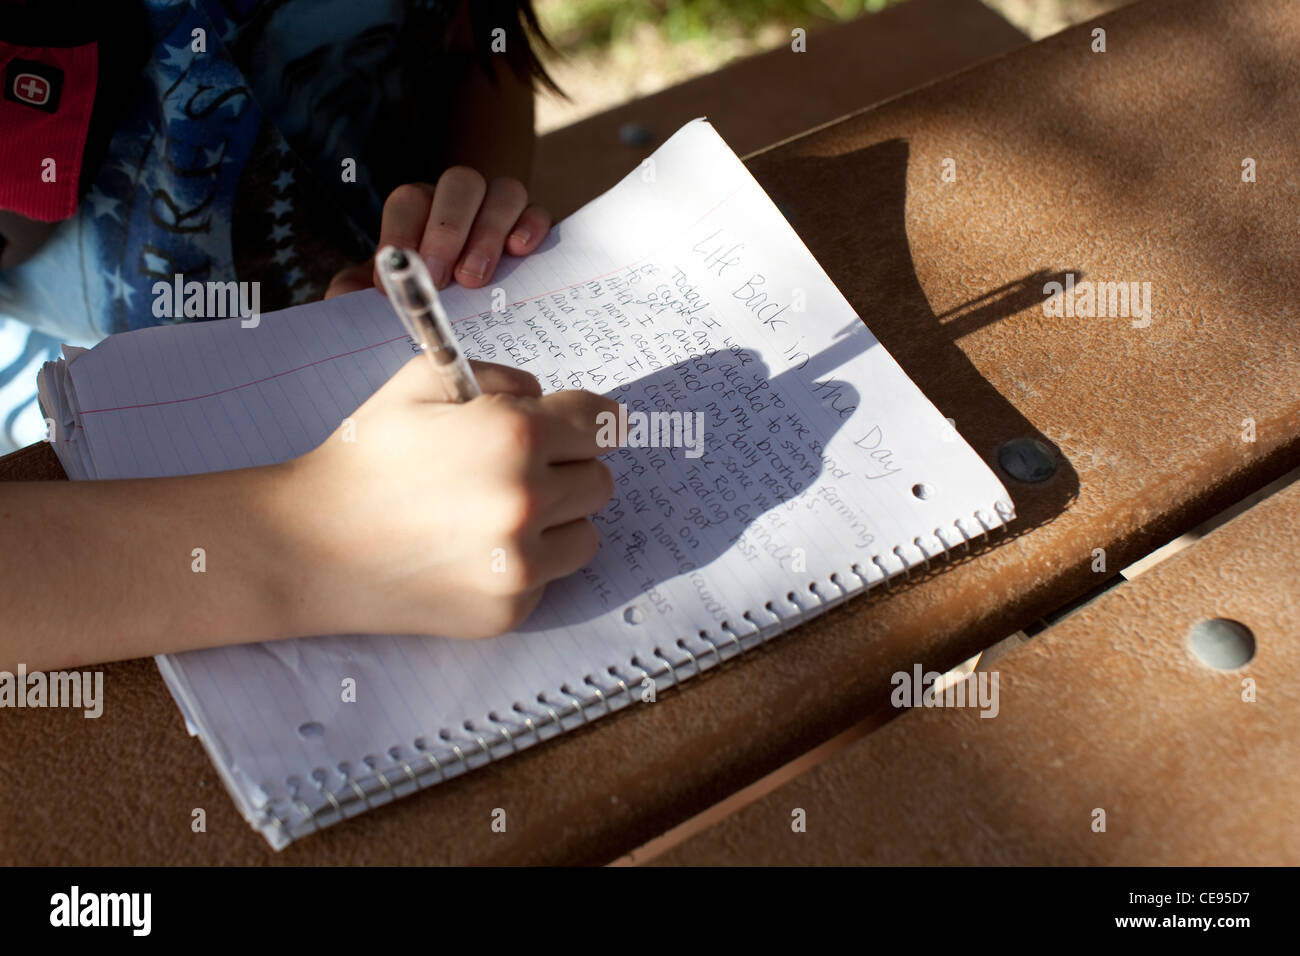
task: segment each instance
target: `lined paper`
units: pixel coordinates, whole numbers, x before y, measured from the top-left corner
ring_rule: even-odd
[[[849,596],[993,529],[1013,517],[1012,503],[996,478],[879,345],[757,184],[706,121],[687,125],[616,187],[557,226],[535,255],[503,263],[490,289],[448,289],[443,300],[470,357],[515,365],[537,376],[545,391],[579,387],[611,395],[633,411],[701,412],[706,425],[698,458],[682,448],[620,448],[604,456],[616,478],[615,500],[595,519],[603,544],[591,566],[550,586],[540,607],[518,632],[470,643],[433,636],[343,635],[220,648],[157,658],[191,730],[199,734],[243,813],[275,846],[632,704],[738,654]],[[254,329],[236,319],[128,332],[46,368],[41,382],[45,413],[60,422],[56,449],[76,479],[182,475],[280,462],[317,447],[412,355],[411,343],[383,296],[371,290],[265,315]],[[341,687],[354,680],[356,702],[345,702]]]

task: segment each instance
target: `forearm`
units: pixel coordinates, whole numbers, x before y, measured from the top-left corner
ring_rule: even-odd
[[[13,671],[20,661],[30,669],[61,669],[93,663],[290,635],[299,632],[291,573],[295,561],[287,543],[290,523],[276,467],[177,478],[115,481],[0,483],[0,597],[5,608],[0,630],[0,670]]]

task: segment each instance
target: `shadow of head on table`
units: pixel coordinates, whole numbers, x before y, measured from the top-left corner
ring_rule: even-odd
[[[1018,509],[1009,533],[1017,535],[1052,520],[1077,494],[1078,476],[1057,450],[986,380],[957,344],[959,337],[1043,303],[1045,284],[1063,281],[1067,270],[1041,269],[987,291],[940,316],[932,310],[916,275],[906,230],[907,143],[893,139],[839,157],[799,157],[799,182],[837,184],[838,188],[819,193],[812,209],[801,206],[804,196],[764,185],[829,275],[890,354],[1002,480]],[[602,534],[602,558],[551,590],[574,589],[567,600],[551,600],[520,629],[525,632],[579,622],[599,612],[580,595],[604,585],[598,568],[606,562],[634,569],[646,592],[682,570],[648,571],[648,553],[668,554],[681,568],[703,569],[749,532],[760,536],[770,516],[782,517],[782,501],[798,492],[772,468],[769,453],[784,456],[795,465],[795,479],[807,488],[828,467],[817,454],[780,444],[791,435],[788,410],[772,407],[771,399],[815,380],[823,407],[851,409],[861,402],[856,389],[832,376],[866,337],[845,336],[798,367],[774,375],[756,352],[743,356],[720,349],[707,359],[687,359],[637,380],[629,412],[678,411],[703,415],[705,432],[713,432],[705,458],[723,460],[706,467],[682,448],[625,448],[605,457],[617,482],[613,504],[594,519]],[[744,482],[768,491],[766,505],[737,509],[721,499]],[[720,404],[710,392],[711,387],[725,388],[731,398]],[[1000,543],[1001,536],[970,550],[971,557]],[[746,430],[735,426],[736,409],[746,418]],[[626,521],[633,514],[648,516],[645,522]],[[802,473],[791,457],[802,453]]]
[[[905,139],[888,139],[837,155],[812,157],[786,150],[760,154],[749,161],[752,172],[865,323],[902,368],[1001,479],[1018,509],[1009,531],[1020,535],[1059,516],[1078,495],[1079,476],[1060,450],[989,382],[958,344],[963,336],[1042,306],[1049,282],[1063,283],[1068,272],[1080,281],[1083,270],[1071,267],[1043,268],[982,292],[957,307],[938,314],[933,310],[918,278],[908,234],[907,181],[910,150]],[[1005,361],[1014,363],[1018,356],[1008,352]]]
[[[615,482],[614,498],[593,520],[602,537],[600,557],[571,578],[551,584],[547,602],[519,629],[524,632],[580,623],[604,611],[587,594],[607,595],[621,605],[681,575],[703,570],[738,543],[755,553],[806,519],[808,502],[794,500],[837,464],[824,458],[825,448],[862,401],[855,386],[834,376],[834,371],[871,344],[869,337],[845,335],[828,348],[776,375],[756,349],[714,343],[712,352],[676,362],[608,393],[623,405],[620,415],[603,423],[609,430],[597,440],[620,446],[604,456]],[[799,549],[785,546],[765,553],[791,572],[799,571]],[[573,592],[557,601],[550,592]]]

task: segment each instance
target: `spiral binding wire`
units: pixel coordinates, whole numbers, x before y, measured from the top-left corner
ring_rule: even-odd
[[[340,821],[378,804],[387,803],[475,768],[471,761],[482,757],[479,767],[634,703],[635,687],[671,676],[671,687],[786,633],[818,613],[837,607],[854,595],[892,587],[892,579],[901,573],[907,580],[916,567],[928,572],[932,561],[948,559],[960,544],[964,555],[974,543],[1005,527],[1016,516],[1010,504],[1000,501],[993,505],[997,518],[987,521],[978,509],[972,516],[982,531],[971,536],[957,519],[950,524],[961,538],[950,543],[938,527],[932,532],[941,549],[930,552],[919,537],[872,556],[869,561],[882,575],[873,582],[856,562],[848,570],[862,585],[856,590],[843,587],[836,571],[827,580],[839,592],[828,600],[819,592],[817,580],[809,583],[808,592],[816,603],[803,606],[794,590],[782,598],[796,613],[782,615],[769,600],[760,607],[772,619],[765,626],[756,621],[750,609],[740,615],[753,629],[739,634],[724,620],[719,627],[731,640],[716,641],[703,629],[694,636],[709,648],[692,651],[684,637],[672,644],[686,658],[675,663],[658,644],[651,652],[663,667],[647,668],[635,654],[629,661],[629,670],[641,673],[641,683],[612,664],[606,672],[616,686],[603,688],[591,673],[583,676],[583,685],[591,691],[590,699],[580,696],[566,683],[553,692],[568,703],[550,702],[545,691],[537,693],[536,702],[542,713],[534,713],[515,701],[510,710],[519,720],[513,724],[492,711],[485,717],[493,730],[478,729],[470,719],[461,728],[469,736],[458,741],[447,728],[438,730],[437,738],[453,756],[439,760],[424,737],[412,742],[415,754],[408,760],[401,746],[390,747],[386,753],[405,778],[391,782],[371,754],[362,760],[370,772],[363,782],[374,781],[370,790],[353,776],[351,764],[343,763],[336,768],[344,783],[334,790],[325,785],[329,773],[323,768],[315,768],[310,777],[322,802],[315,809],[301,797],[302,780],[294,776],[285,780],[290,792],[286,802],[295,807],[303,819],[294,825],[277,813],[274,801],[259,809],[264,821],[289,839]],[[919,553],[919,559],[911,562],[902,552],[909,545]],[[890,554],[903,566],[893,570],[881,559]],[[568,728],[563,721],[577,717],[579,721]],[[600,707],[599,712],[589,718],[588,711]],[[734,646],[734,653],[727,655],[725,649]],[[746,647],[746,638],[758,638]],[[688,668],[685,679],[677,673]],[[495,751],[510,748],[503,756]]]

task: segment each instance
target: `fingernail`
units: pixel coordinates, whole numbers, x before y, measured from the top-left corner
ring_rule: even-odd
[[[520,245],[526,245],[531,237],[531,232],[525,228],[518,228],[511,234],[511,238],[515,240]]]
[[[476,252],[467,256],[461,268],[461,270],[474,279],[483,279],[486,275],[490,261],[487,256]]]
[[[449,280],[448,267],[446,263],[434,256],[425,256],[424,260],[429,272],[435,287],[440,289],[447,285]]]

